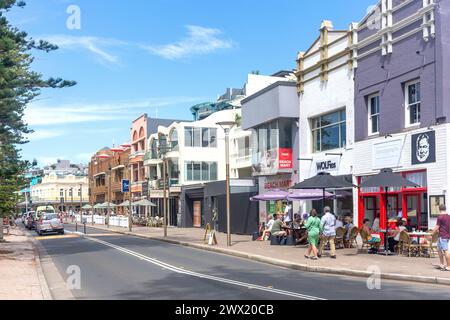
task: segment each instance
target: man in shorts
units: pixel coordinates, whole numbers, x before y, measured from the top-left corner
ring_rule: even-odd
[[[439,232],[438,249],[439,256],[440,260],[440,270],[445,271],[450,271],[449,266],[450,257],[449,252],[450,230],[450,215],[447,213],[445,204],[442,204],[439,206],[440,214],[437,220],[437,224],[433,231],[434,232]]]

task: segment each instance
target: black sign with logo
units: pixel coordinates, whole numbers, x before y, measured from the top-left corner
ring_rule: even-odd
[[[431,163],[436,163],[436,145],[435,132],[431,131],[427,132],[413,135],[412,138],[412,149],[411,147],[412,153],[412,165],[426,164]]]

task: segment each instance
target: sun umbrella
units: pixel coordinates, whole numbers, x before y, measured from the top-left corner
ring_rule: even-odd
[[[128,207],[130,204],[129,200],[126,200],[126,201],[118,205],[118,207]]]
[[[374,176],[370,177],[365,181],[361,183],[360,187],[365,188],[370,188],[381,187],[385,189],[385,194],[386,198],[385,205],[386,206],[388,202],[388,191],[390,187],[396,188],[397,187],[419,187],[421,186],[402,177],[401,175],[394,173],[391,168],[381,169],[380,173]],[[388,221],[388,211],[386,207],[386,230],[384,238],[385,242],[385,250],[383,254],[388,255],[390,254],[388,247],[387,241]]]
[[[277,189],[275,190],[271,190],[266,193],[255,196],[250,199],[252,201],[275,201],[286,200],[289,194],[287,191]]]
[[[293,189],[289,194],[287,198],[289,201],[310,200],[318,200],[322,199],[323,195],[323,191],[319,189]],[[328,198],[332,198],[335,196],[331,193],[327,192],[325,192],[325,197]]]
[[[347,181],[342,177],[337,176],[333,176],[326,172],[322,172],[317,175],[300,183],[295,185],[293,189],[322,189],[322,202],[323,208],[325,205],[326,193],[326,189],[351,188],[358,187]]]
[[[133,203],[134,206],[144,206],[148,207],[148,206],[152,207],[156,207],[156,205],[150,201],[146,199],[142,200],[141,200]]]
[[[82,209],[92,209],[93,207],[91,205],[87,204],[83,206]]]
[[[113,203],[110,203],[106,202],[102,204],[101,207],[102,208],[109,208],[107,207],[114,208],[118,206]]]
[[[101,209],[102,208],[102,204],[96,204],[96,206],[95,204],[93,208],[96,209]]]

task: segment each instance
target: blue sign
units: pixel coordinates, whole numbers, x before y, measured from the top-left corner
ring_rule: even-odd
[[[130,180],[122,180],[122,193],[130,192]]]

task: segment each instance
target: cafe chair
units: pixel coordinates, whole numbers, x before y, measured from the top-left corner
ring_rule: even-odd
[[[380,246],[380,242],[374,243],[369,243],[368,240],[368,235],[363,228],[360,230],[360,234],[362,239],[362,245],[361,250],[367,249],[369,251],[376,250],[378,251]]]
[[[344,239],[346,231],[347,230],[343,227],[340,227],[336,229],[336,235],[335,242],[336,248],[344,248]]]
[[[400,254],[404,254],[403,255],[407,254],[409,256],[407,257],[416,256],[420,256],[421,249],[421,245],[413,243],[411,238],[409,234],[405,231],[400,232],[400,240],[399,244],[400,250]]]
[[[349,230],[349,238],[347,241],[344,237],[344,243],[345,247],[350,248],[358,247],[357,238],[359,232],[358,227],[357,228],[356,226]]]

